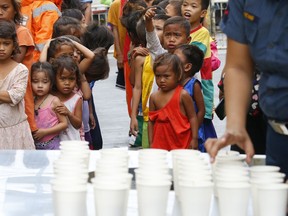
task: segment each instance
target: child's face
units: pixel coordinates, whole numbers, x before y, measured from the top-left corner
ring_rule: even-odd
[[[39,71],[40,72],[36,72],[32,73],[31,82],[32,88],[34,95],[39,97],[44,96],[48,94],[51,88],[52,83],[51,82],[51,81],[45,72]]]
[[[169,53],[173,53],[178,46],[184,44],[186,44],[190,42],[190,35],[188,38],[186,35],[186,31],[184,27],[180,27],[180,25],[178,24],[168,24],[163,31],[163,46]]]
[[[178,16],[177,12],[174,6],[170,4],[168,4],[165,9],[166,13],[166,15],[171,16],[169,17]]]
[[[0,20],[4,20],[13,21],[14,19],[14,15],[15,17],[16,12],[13,6],[12,1],[13,0],[1,0],[0,3]]]
[[[204,18],[206,14],[207,10],[202,10],[201,2],[203,1],[199,0],[184,0],[181,8],[182,16],[188,20],[192,28],[194,24],[195,25],[199,25],[200,23],[201,18]]]
[[[58,51],[55,55],[54,58],[57,58],[63,55],[67,55],[71,57],[72,57],[73,60],[77,63],[78,63],[77,59],[78,60],[77,52],[75,52],[75,48],[71,46],[64,44],[66,45],[61,45],[61,46]]]
[[[156,82],[159,88],[164,92],[169,91],[173,89],[177,86],[179,81],[176,75],[169,66],[165,65],[163,65],[157,67],[155,73]]]
[[[154,20],[153,18],[153,24],[156,31],[156,32],[161,44],[163,44],[163,30],[164,22],[166,21],[162,20]]]
[[[57,72],[56,77],[56,85],[57,89],[60,93],[64,95],[68,95],[73,91],[76,86],[76,78],[77,80],[76,74],[71,72],[66,69],[65,68],[61,74],[61,72]]]
[[[0,38],[0,61],[7,60],[5,59],[11,58],[11,56],[15,47],[14,46],[13,40],[12,39]]]
[[[177,48],[174,52],[174,54],[178,56],[180,60],[183,65],[184,71],[184,75],[183,73],[184,78],[188,77],[191,74],[187,73],[189,74],[186,73],[189,72],[191,70],[192,64],[187,62],[186,56],[183,54],[182,50],[178,49]]]

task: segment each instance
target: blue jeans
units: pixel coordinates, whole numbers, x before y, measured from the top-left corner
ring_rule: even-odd
[[[272,165],[279,166],[280,168],[280,172],[285,173],[286,175],[286,180],[288,176],[288,136],[286,135],[282,135],[274,131],[272,127],[268,124],[267,127],[267,138],[266,143],[267,141],[266,150],[266,164],[268,165]]]

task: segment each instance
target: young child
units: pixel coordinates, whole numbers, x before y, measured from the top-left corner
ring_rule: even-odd
[[[53,70],[56,76],[56,81],[54,86],[54,90],[53,94],[59,98],[62,103],[61,105],[56,107],[55,110],[58,113],[67,117],[68,119],[68,128],[64,131],[60,133],[60,141],[67,140],[80,140],[80,133],[79,129],[81,128],[82,124],[82,105],[83,101],[81,96],[75,90],[76,86],[81,87],[80,73],[77,65],[71,57],[67,56],[61,56],[53,60],[52,64]]]
[[[198,149],[198,122],[192,99],[186,90],[184,90],[181,84],[183,73],[183,67],[181,62],[177,55],[166,53],[160,55],[156,58],[153,66],[153,70],[156,78],[156,82],[159,87],[158,91],[151,94],[149,105],[149,142],[151,147],[169,150],[178,149]]]
[[[211,40],[210,33],[206,28],[202,26],[202,22],[207,12],[209,5],[210,0],[184,0],[182,6],[182,16],[190,22],[191,28],[191,32],[190,36],[192,37],[190,44],[193,44],[197,46],[203,51],[204,55],[204,61],[202,67],[200,71],[201,78],[201,82],[203,89],[204,100],[205,106],[204,127],[205,133],[206,138],[216,138],[217,136],[214,126],[212,122],[213,115],[214,97],[214,86],[212,78],[212,72],[211,49],[210,44]]]
[[[198,149],[202,152],[206,152],[204,145],[206,140],[204,132],[203,121],[205,112],[205,108],[203,96],[201,88],[201,83],[196,77],[195,79],[195,74],[201,69],[203,62],[204,56],[203,52],[197,47],[198,46],[185,44],[180,46],[175,50],[174,54],[178,56],[182,63],[184,68],[183,79],[183,85],[185,90],[189,93],[192,98],[194,103],[194,107],[197,115],[198,124],[199,128],[198,133]]]
[[[32,65],[31,72],[31,79],[32,87],[35,98],[35,117],[38,129],[33,135],[35,142],[36,149],[59,149],[60,141],[59,134],[66,129],[68,125],[66,117],[62,114],[55,112],[55,108],[62,105],[59,98],[50,94],[53,84],[55,80],[55,76],[51,64],[47,62],[37,62]]]
[[[149,147],[148,136],[148,130],[147,132],[148,125],[149,115],[148,117],[149,109],[149,98],[152,91],[152,87],[154,79],[153,66],[151,55],[146,56],[138,55],[133,61],[133,68],[135,76],[132,99],[132,108],[130,124],[130,130],[133,135],[137,137],[136,142],[139,135],[142,141],[142,147],[145,148]],[[163,42],[163,30],[164,22],[170,17],[164,14],[157,14],[153,19],[153,23],[160,41]],[[137,34],[142,44],[146,45],[146,39],[145,24],[144,20],[140,20],[137,24]],[[141,111],[142,115],[138,115],[139,111]],[[143,123],[141,128],[141,122]],[[142,133],[142,139],[141,137]]]
[[[0,111],[0,149],[35,149],[34,143],[24,109],[24,97],[26,90],[28,78],[28,69],[24,65],[13,60],[12,56],[20,51],[17,42],[17,38],[15,26],[11,21],[0,20],[0,60]]]
[[[145,15],[146,31],[147,46],[154,60],[156,56],[162,54],[168,51],[168,52],[173,53],[178,46],[183,44],[187,44],[191,41],[190,32],[190,25],[188,21],[184,18],[179,16],[172,17],[166,20],[164,24],[163,31],[163,48],[158,38],[154,29],[153,23],[152,19],[155,15],[156,8],[150,8],[146,11]]]
[[[181,12],[182,0],[169,0],[168,4],[165,8],[166,14],[167,15],[171,17],[176,16],[181,16]]]
[[[30,71],[33,62],[33,58],[34,44],[33,38],[29,30],[25,27],[21,25],[22,17],[20,11],[20,2],[16,0],[6,0],[0,2],[0,8],[6,8],[1,15],[1,19],[14,22],[16,26],[16,30],[18,41],[19,48],[20,52],[14,54],[12,58],[17,62],[25,65],[28,69]],[[29,75],[26,91],[24,98],[25,104],[25,114],[26,112],[28,122],[30,126],[32,133],[36,131],[37,129],[36,123],[34,117],[34,103],[32,89],[31,84],[30,73],[29,71]]]

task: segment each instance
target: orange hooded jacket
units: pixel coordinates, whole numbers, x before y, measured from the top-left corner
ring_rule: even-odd
[[[33,55],[34,61],[38,61],[41,52],[47,40],[51,39],[53,30],[53,25],[56,21],[61,15],[60,8],[61,8],[62,0],[54,0],[49,1],[45,0],[35,0],[37,1],[29,0],[21,0],[21,12],[27,19],[26,23],[26,27],[31,31],[35,44],[35,49]]]

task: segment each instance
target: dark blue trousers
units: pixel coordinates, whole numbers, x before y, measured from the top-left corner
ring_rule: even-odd
[[[286,180],[288,176],[288,135],[282,135],[278,133],[275,132],[272,127],[268,124],[267,126],[266,155],[266,164],[269,165],[273,165],[281,167],[280,172],[286,173]]]

